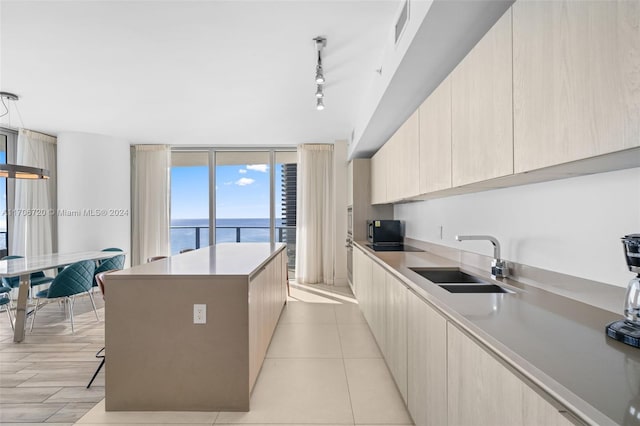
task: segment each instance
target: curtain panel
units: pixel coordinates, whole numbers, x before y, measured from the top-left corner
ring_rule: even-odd
[[[298,146],[297,216],[296,282],[313,284],[317,283],[334,284],[334,277],[335,223],[333,174],[333,145],[327,144],[304,144]]]
[[[170,253],[169,241],[170,225],[170,197],[169,193],[170,177],[170,145],[137,145],[133,148],[132,193],[132,265],[145,263],[148,257],[163,255],[167,257]]]
[[[57,251],[57,221],[55,213],[57,207],[56,150],[57,138],[25,129],[19,129],[16,153],[16,164],[47,169],[50,174],[47,180],[15,179],[14,186],[14,213],[10,225],[10,246],[9,253],[13,255],[30,256],[53,253]],[[29,212],[44,212],[44,214],[29,214]]]

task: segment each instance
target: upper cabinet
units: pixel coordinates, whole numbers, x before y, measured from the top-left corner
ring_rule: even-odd
[[[447,77],[440,85],[425,101],[419,108],[419,193],[424,194],[452,187],[451,174],[451,79]]]
[[[571,1],[518,1],[513,6],[513,91],[514,113],[514,150],[515,172],[518,173],[640,146],[640,1],[599,1],[593,2]]]
[[[452,73],[452,180],[453,186],[459,186],[513,174],[512,82],[511,9],[509,9],[496,23],[469,53]]]
[[[387,193],[387,158],[385,154],[388,150],[388,145],[384,144],[380,149],[371,159],[371,204],[382,204],[388,202]]]
[[[372,178],[374,190],[373,203],[389,203],[437,194],[471,192],[478,189],[532,183],[571,175],[592,173],[640,166],[640,4],[639,0],[579,1],[570,0],[536,1],[521,0],[514,3],[440,85],[374,156]]]
[[[418,195],[419,191],[419,115],[417,110],[406,120],[389,142],[391,151],[389,158],[391,161],[388,169],[394,172],[388,176],[389,183],[387,196],[390,201],[394,201],[403,199]]]
[[[372,188],[372,204],[390,203],[418,195],[419,191],[419,170],[420,164],[419,157],[419,131],[420,127],[418,110],[410,116],[389,140],[380,149],[372,158],[371,170]]]

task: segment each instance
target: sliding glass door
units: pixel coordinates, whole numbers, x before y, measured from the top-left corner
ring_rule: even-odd
[[[215,208],[216,224],[216,243],[225,242],[271,242],[271,182],[270,151],[218,151],[215,156],[216,202]]]
[[[176,149],[172,153],[171,188],[171,254],[177,254],[182,250],[202,247],[213,243],[236,242],[286,242],[290,268],[295,264],[296,151],[269,149],[240,150],[204,149]]]
[[[171,254],[178,254],[181,250],[194,249],[209,245],[210,214],[209,187],[209,151],[189,151],[187,152],[172,152],[171,169],[171,230],[170,234]]]

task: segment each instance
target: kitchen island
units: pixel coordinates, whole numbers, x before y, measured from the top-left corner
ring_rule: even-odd
[[[250,396],[287,295],[287,258],[284,244],[254,243],[224,243],[189,252],[110,274],[106,277],[105,340],[107,350],[105,387],[106,411],[248,411]],[[196,312],[201,305],[205,305],[206,313]]]

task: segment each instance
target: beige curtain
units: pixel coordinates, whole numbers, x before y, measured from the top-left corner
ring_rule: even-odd
[[[43,168],[49,171],[49,180],[14,179],[15,200],[10,233],[11,238],[9,253],[13,255],[30,256],[54,253],[57,249],[57,224],[55,212],[57,204],[56,181],[56,138],[51,136],[19,128],[16,153],[16,164],[20,165]]]
[[[333,145],[325,144],[305,144],[298,146],[297,213],[296,281],[300,283],[317,283],[334,284],[334,253],[335,249],[333,175]]]
[[[144,263],[148,257],[170,254],[169,240],[170,224],[170,147],[166,145],[135,145],[133,156],[132,183],[132,265]]]

